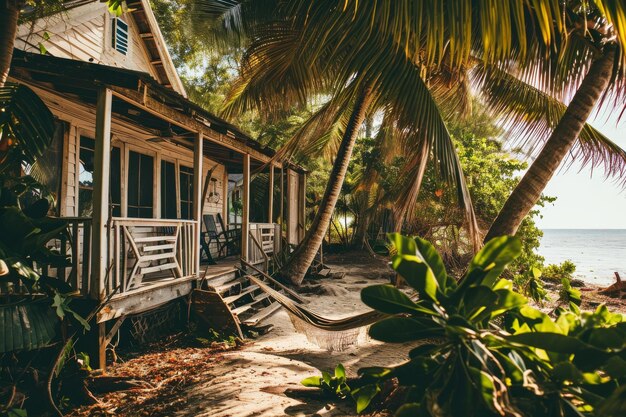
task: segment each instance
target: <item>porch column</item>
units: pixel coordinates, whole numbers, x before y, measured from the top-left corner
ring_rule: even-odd
[[[299,193],[298,222],[298,243],[300,243],[304,238],[306,231],[306,173],[299,173],[298,195]]]
[[[102,88],[97,93],[95,133],[95,143],[93,181],[93,205],[91,255],[91,274],[89,282],[89,296],[98,303],[107,296],[109,290],[105,285],[109,255],[108,234],[109,208],[110,153],[111,147],[111,123],[112,93],[110,89]],[[102,369],[106,368],[106,323],[98,323],[95,318],[91,324],[91,328],[86,338],[86,351],[90,355],[92,367]],[[110,283],[112,277],[108,277]]]
[[[279,217],[280,221],[279,223],[281,227],[281,237],[282,235],[282,227],[284,223],[284,207],[285,203],[284,194],[284,170],[283,166],[281,166],[280,171],[280,208]]]
[[[107,230],[109,214],[109,193],[111,138],[111,120],[112,94],[110,89],[103,88],[98,91],[97,96],[95,134],[95,141],[93,185],[93,210],[92,247],[92,263],[90,289],[90,297],[96,300],[101,300],[106,296],[105,279],[107,271],[108,255],[108,237]]]
[[[269,203],[268,212],[268,223],[273,223],[273,219],[274,193],[274,165],[270,163],[269,172],[269,198],[268,205]]]
[[[196,223],[195,232],[193,238],[194,244],[192,245],[193,255],[192,259],[194,260],[193,265],[195,275],[198,276],[200,272],[200,239],[202,220],[203,203],[202,199],[203,191],[202,185],[203,171],[203,136],[202,132],[199,132],[196,137],[194,143],[194,157],[193,200],[194,213],[193,218]]]
[[[249,208],[250,200],[250,154],[243,154],[243,188],[242,203],[243,207],[242,216],[242,235],[241,256],[243,260],[248,260],[249,250],[249,216],[250,212]]]

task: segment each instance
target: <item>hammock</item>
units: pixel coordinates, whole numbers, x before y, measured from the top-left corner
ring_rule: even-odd
[[[366,327],[388,316],[373,310],[353,316],[339,319],[330,319],[322,316],[306,308],[300,303],[293,300],[284,294],[272,288],[259,277],[249,276],[250,281],[256,285],[286,309],[295,328],[299,333],[304,333],[309,341],[329,351],[341,351],[351,346],[355,346],[367,337]],[[244,261],[243,263],[260,273],[266,280],[284,287],[270,276]]]

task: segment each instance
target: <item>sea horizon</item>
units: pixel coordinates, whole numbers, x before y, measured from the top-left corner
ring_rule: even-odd
[[[574,276],[590,284],[606,286],[615,282],[615,272],[619,273],[622,278],[626,278],[626,228],[542,228],[544,235],[540,240],[541,244],[537,251],[545,260],[545,264],[559,264],[569,259],[577,266]]]

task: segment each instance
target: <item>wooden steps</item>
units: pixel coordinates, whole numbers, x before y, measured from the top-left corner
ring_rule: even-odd
[[[230,330],[242,335],[241,326],[254,328],[258,326],[282,306],[273,300],[256,285],[251,283],[249,276],[260,276],[250,268],[246,271],[240,270],[237,274],[233,274],[211,278],[205,282],[201,292],[209,291],[212,295],[211,302],[203,304],[203,313],[209,322],[212,315],[215,323],[229,323],[236,328]],[[221,306],[215,306],[214,310],[210,311],[210,304],[218,303],[219,300]],[[225,331],[224,327],[216,330]]]

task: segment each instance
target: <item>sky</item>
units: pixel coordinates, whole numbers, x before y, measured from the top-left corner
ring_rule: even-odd
[[[604,180],[602,168],[594,170],[593,175],[588,167],[580,171],[580,166],[573,165],[567,170],[561,169],[552,179],[544,191],[545,195],[557,197],[556,201],[542,209],[541,213],[543,217],[537,220],[538,226],[542,229],[626,229],[626,190],[621,188],[611,180]],[[626,150],[626,116],[618,124],[616,114],[601,114],[590,122],[593,126]]]

